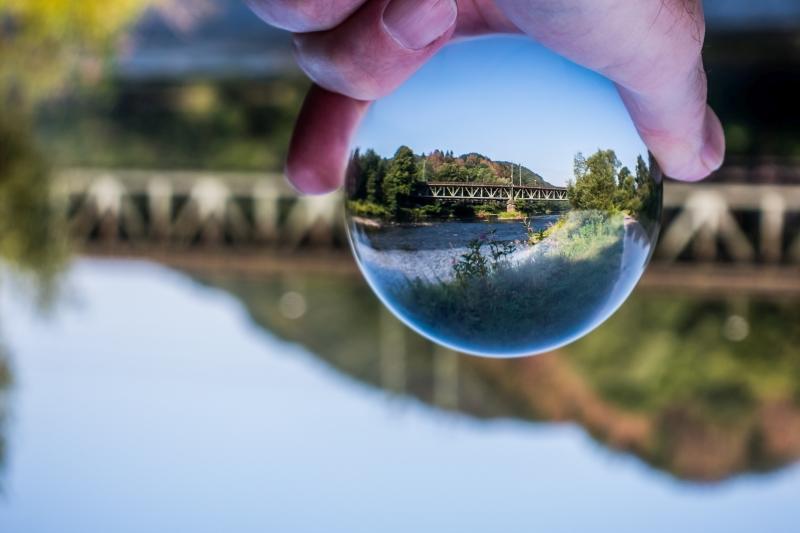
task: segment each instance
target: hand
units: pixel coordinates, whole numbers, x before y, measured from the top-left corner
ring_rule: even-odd
[[[705,26],[701,0],[458,0],[399,0],[247,0],[253,9],[268,23],[294,32],[298,63],[316,84],[306,97],[290,146],[286,168],[287,178],[301,193],[326,193],[339,187],[343,181],[352,137],[370,103],[398,87],[452,38],[490,33],[523,33],[566,57],[613,80],[639,132],[667,176],[687,181],[700,180],[721,166],[726,146],[720,121],[706,103],[707,82],[701,56]]]

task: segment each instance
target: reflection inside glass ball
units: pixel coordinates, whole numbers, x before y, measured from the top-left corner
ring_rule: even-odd
[[[641,277],[657,237],[661,206],[661,178],[612,84],[527,40],[497,37],[449,45],[395,93],[374,104],[357,136],[346,180],[347,223],[352,246],[363,274],[384,303],[406,324],[432,340],[462,352],[499,357],[530,355],[555,349],[595,329],[623,303]]]

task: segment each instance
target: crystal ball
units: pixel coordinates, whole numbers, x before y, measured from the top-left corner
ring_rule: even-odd
[[[395,315],[417,332],[442,345],[461,352],[492,357],[524,356],[550,351],[579,338],[600,325],[625,301],[642,275],[657,239],[662,203],[662,175],[637,132],[612,82],[524,38],[492,37],[447,45],[395,92],[373,104],[355,137],[345,185],[348,235],[359,266],[373,290]]]

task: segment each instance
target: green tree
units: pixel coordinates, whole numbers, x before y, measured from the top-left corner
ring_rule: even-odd
[[[358,148],[353,153],[347,173],[347,188],[350,200],[366,200],[370,202],[379,204],[383,202],[382,184],[385,171],[385,162],[374,150],[369,149],[362,154]]]
[[[650,171],[649,167],[641,155],[637,157],[636,174],[636,187],[639,192],[645,187],[649,185],[650,181]]]
[[[383,201],[383,182],[385,167],[383,159],[373,150],[369,149],[364,154],[361,159],[361,168],[366,178],[366,197],[370,202],[379,203]]]
[[[493,171],[487,166],[483,164],[474,167],[470,169],[470,176],[469,181],[480,183],[492,183],[498,181],[497,177]]]
[[[568,197],[573,207],[577,209],[585,209],[605,211],[616,211],[617,175],[621,164],[613,150],[599,150],[587,159],[580,152],[576,155],[574,163],[575,180],[568,184]]]
[[[411,194],[418,180],[417,168],[415,155],[409,147],[405,146],[401,146],[396,152],[387,170],[383,183],[383,189],[386,207],[393,216],[397,215],[401,206]]]
[[[361,157],[359,161],[359,167],[364,185],[364,190],[360,191],[367,200],[376,203],[380,203],[383,199],[383,159],[370,148]]]
[[[0,258],[12,272],[26,276],[33,280],[41,298],[46,301],[53,295],[58,275],[64,266],[68,257],[67,238],[63,221],[52,205],[49,168],[34,140],[26,121],[11,114],[11,118],[0,115]]]
[[[637,160],[635,182],[636,180],[636,195],[637,201],[636,205],[639,210],[650,214],[654,214],[658,208],[657,204],[658,200],[656,192],[654,188],[653,180],[649,166],[642,156],[638,156]]]
[[[587,171],[587,165],[586,160],[582,152],[578,152],[575,157],[573,166],[574,170],[574,175],[576,180],[585,175]]]
[[[29,110],[34,104],[60,90],[67,83],[73,81],[73,74],[80,74],[78,67],[80,62],[92,58],[99,58],[115,41],[123,31],[136,21],[147,8],[155,4],[158,0],[122,0],[111,2],[100,0],[0,0],[0,21],[2,21],[0,55],[0,94],[7,104],[11,101],[15,108]]]
[[[637,212],[639,208],[639,203],[636,194],[636,186],[634,176],[628,167],[622,167],[619,172],[617,179],[618,185],[615,201],[616,205],[621,209],[633,213]]]
[[[436,174],[436,180],[441,181],[455,182],[470,181],[468,169],[460,166],[454,162],[445,162],[439,169]]]
[[[347,190],[352,200],[362,200],[366,198],[366,175],[362,168],[361,161],[362,157],[358,147],[353,152],[347,170]]]

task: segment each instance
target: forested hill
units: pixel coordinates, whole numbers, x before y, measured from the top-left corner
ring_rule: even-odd
[[[520,173],[522,177],[521,181],[522,185],[552,187],[543,177],[524,166],[505,161],[494,161],[479,153],[471,153],[455,156],[452,151],[447,152],[435,149],[431,154],[416,156],[421,161],[425,161],[425,173],[424,180],[429,181],[461,181],[488,183],[510,183],[512,179],[515,184],[520,184]]]
[[[414,193],[423,182],[453,182],[495,184],[511,184],[520,184],[520,175],[522,185],[548,187],[553,187],[539,175],[527,168],[510,162],[494,161],[481,154],[473,153],[456,156],[450,151],[435,150],[428,154],[417,154],[409,146],[400,146],[391,158],[383,158],[370,148],[363,152],[357,149],[353,153],[347,173],[347,190],[349,200],[367,202],[360,207],[373,214],[398,216],[402,211],[415,208]]]

